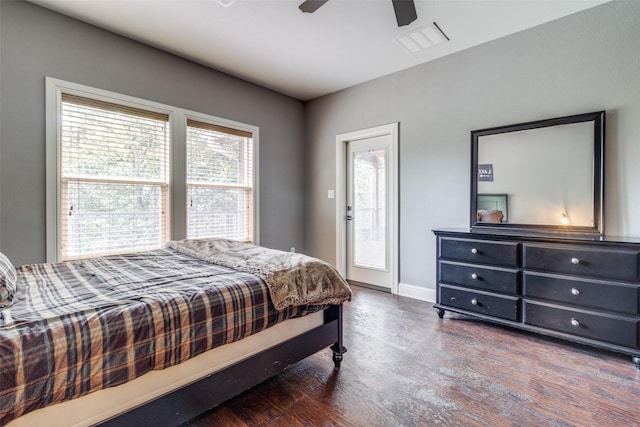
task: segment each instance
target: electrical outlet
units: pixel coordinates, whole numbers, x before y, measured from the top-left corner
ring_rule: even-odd
[[[296,252],[296,248],[295,247],[291,247],[291,252],[294,253]]]

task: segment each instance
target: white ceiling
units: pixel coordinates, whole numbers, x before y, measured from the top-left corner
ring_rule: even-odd
[[[609,0],[415,0],[418,19],[408,26],[397,28],[391,0],[331,0],[312,14],[304,14],[297,7],[303,0],[238,0],[228,8],[213,0],[31,0],[32,2],[194,61],[302,100],[308,100],[413,66],[601,4]],[[435,21],[451,40],[414,54],[409,53],[397,42],[397,38]]]

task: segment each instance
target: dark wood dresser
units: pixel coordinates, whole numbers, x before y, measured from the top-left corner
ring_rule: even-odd
[[[437,240],[437,302],[435,306],[441,319],[447,310],[477,317],[504,325],[632,355],[632,362],[640,369],[639,327],[640,323],[640,240],[606,237],[567,237],[559,235],[511,235],[507,233],[478,232],[465,229],[434,230]]]

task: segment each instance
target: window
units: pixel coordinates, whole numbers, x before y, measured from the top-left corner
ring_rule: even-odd
[[[60,209],[61,259],[70,259],[94,255],[161,247],[167,240],[169,129],[168,115],[71,95],[63,93],[61,104],[60,187]]]
[[[253,133],[189,119],[187,123],[186,141],[187,153],[187,189],[188,211],[187,236],[191,238],[212,237],[220,237],[249,242],[253,241]]]
[[[259,131],[257,127],[172,106],[47,77],[46,84],[46,191],[47,262],[51,262],[164,247],[169,239],[222,237],[259,244],[257,160]]]

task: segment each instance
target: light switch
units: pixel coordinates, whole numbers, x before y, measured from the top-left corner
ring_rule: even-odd
[[[332,188],[330,191],[329,189],[327,195],[329,199],[334,199],[335,195],[334,191]]]

